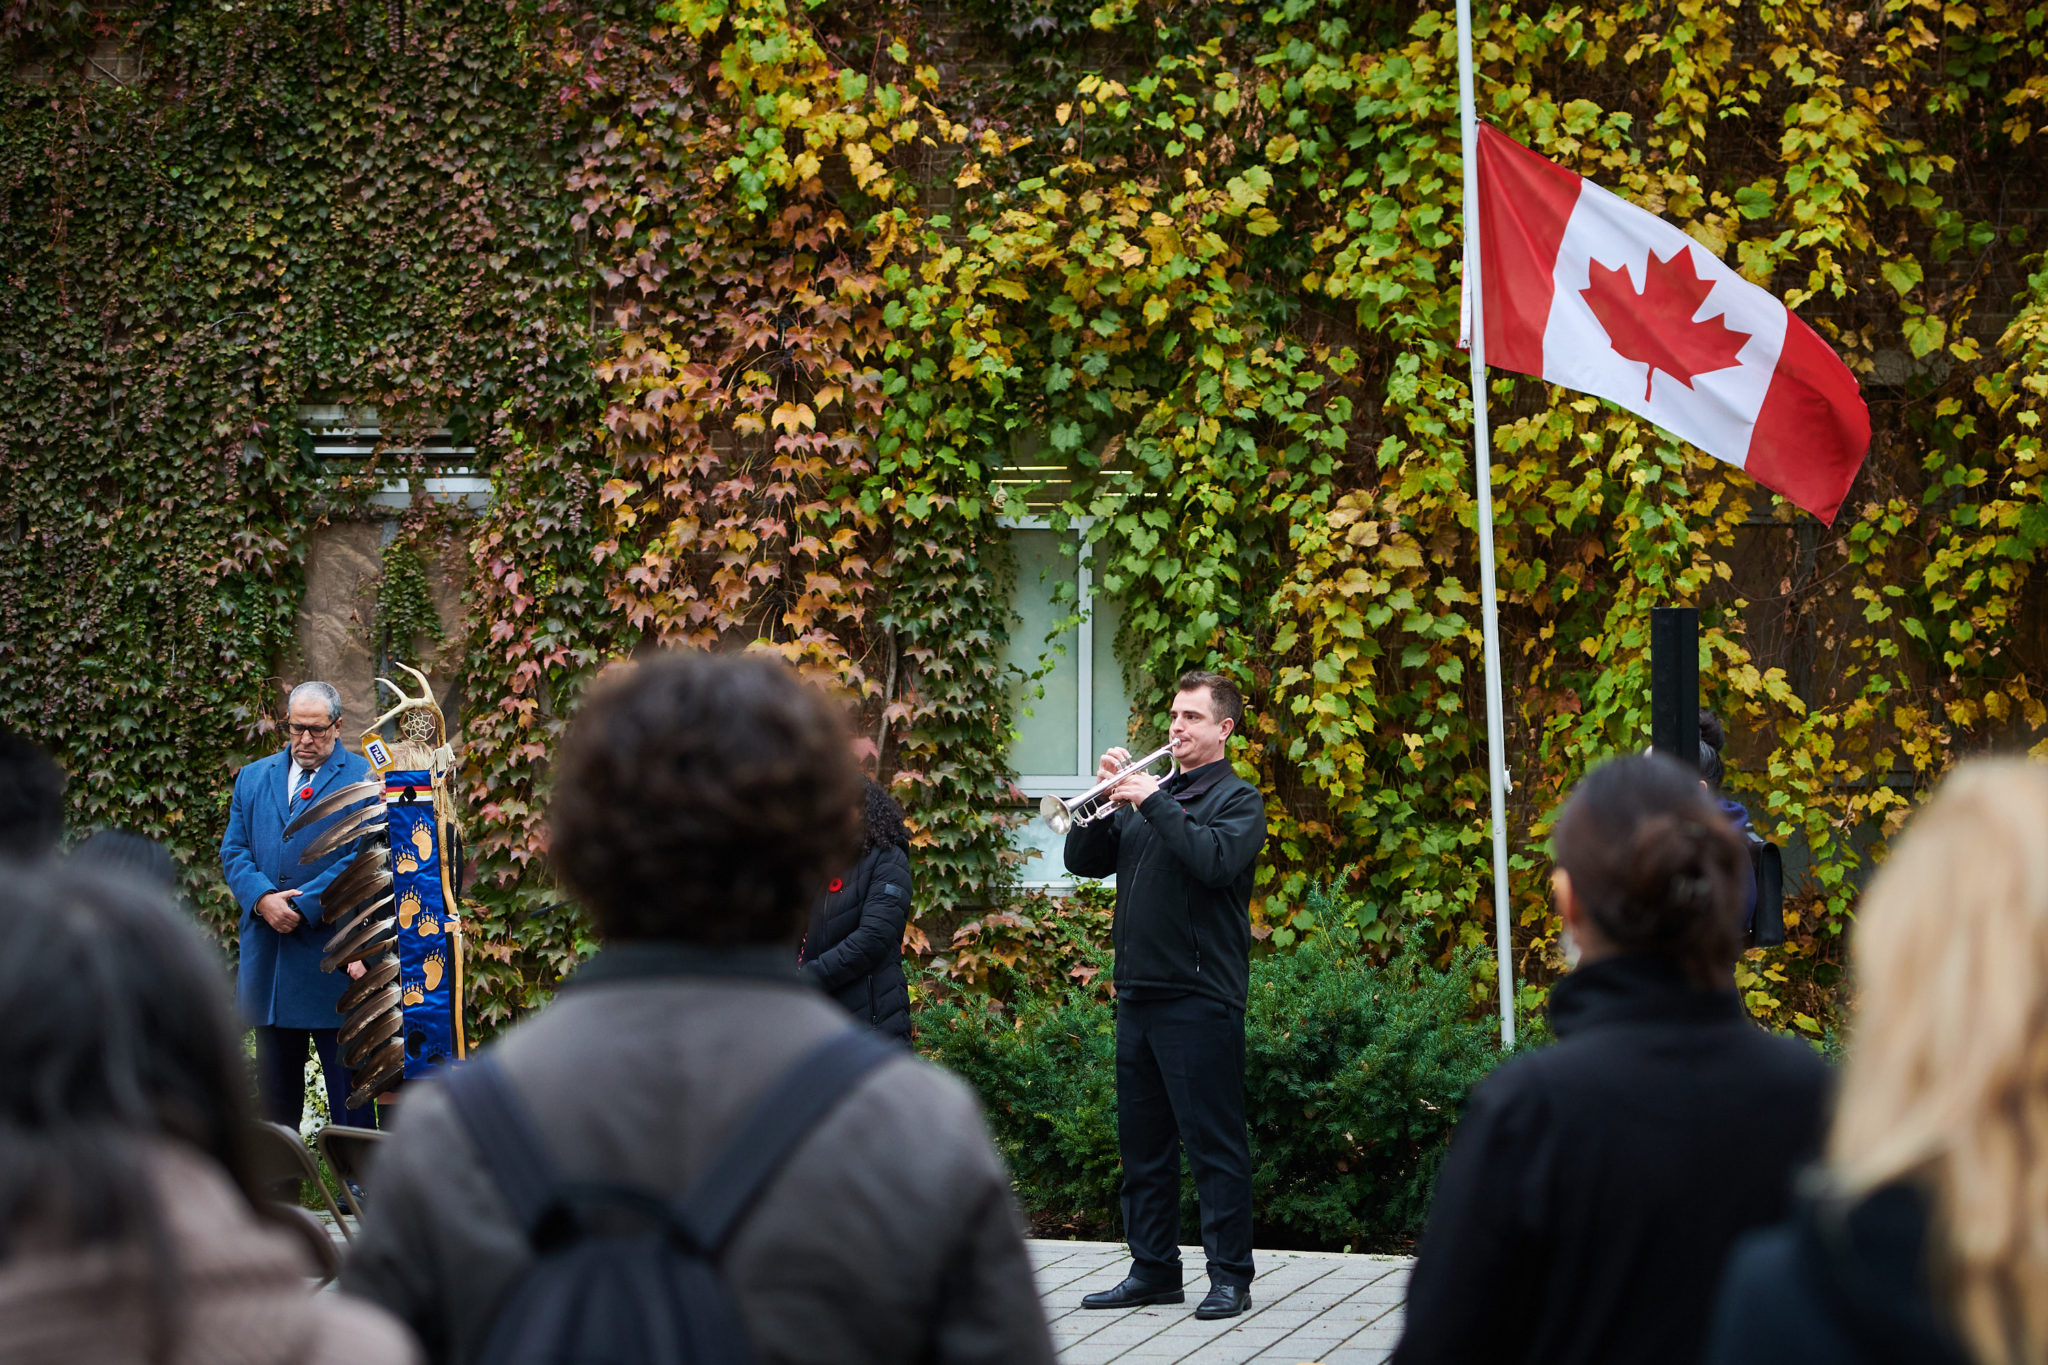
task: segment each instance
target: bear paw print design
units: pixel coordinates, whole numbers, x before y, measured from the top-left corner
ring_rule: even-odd
[[[417,921],[417,932],[423,938],[435,938],[441,934],[441,924],[433,911],[429,910],[422,912]]]
[[[420,915],[423,909],[423,904],[418,892],[409,890],[400,898],[397,916],[401,929],[410,929],[415,919]]]
[[[394,871],[399,874],[406,874],[416,872],[420,865],[410,852],[400,851],[394,857]]]
[[[424,865],[432,860],[433,852],[432,837],[426,825],[423,823],[414,825],[409,839],[417,853],[419,865]]]
[[[408,1007],[422,1004],[425,997],[425,988],[418,982],[406,982],[402,989],[401,998],[402,1005]]]
[[[424,964],[424,974],[426,989],[430,991],[437,989],[443,978],[445,969],[444,959],[440,952],[436,951],[428,954]]]

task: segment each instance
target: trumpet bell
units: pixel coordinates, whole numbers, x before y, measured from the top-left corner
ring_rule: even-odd
[[[1107,816],[1116,808],[1109,796],[1124,779],[1173,756],[1178,741],[1163,746],[1147,756],[1127,762],[1083,793],[1067,800],[1049,794],[1041,799],[1040,818],[1054,834],[1065,835],[1073,826],[1090,824]]]
[[[1041,799],[1040,808],[1040,817],[1044,824],[1056,835],[1065,835],[1073,825],[1073,817],[1066,803],[1056,796],[1048,795]]]

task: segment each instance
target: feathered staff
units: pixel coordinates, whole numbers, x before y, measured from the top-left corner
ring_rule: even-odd
[[[335,823],[311,843],[302,861],[311,863],[346,845],[358,843],[357,853],[322,897],[335,926],[321,967],[332,972],[360,960],[367,970],[341,996],[339,1041],[354,1082],[348,1105],[361,1106],[402,1078],[415,1078],[464,1055],[462,945],[455,909],[461,874],[461,839],[449,786],[455,762],[443,715],[423,673],[400,663],[422,688],[415,698],[386,678],[375,679],[400,699],[361,735],[362,748],[378,777],[337,790],[293,820],[286,835],[332,817]],[[382,727],[395,719],[401,739],[387,747],[381,736]]]

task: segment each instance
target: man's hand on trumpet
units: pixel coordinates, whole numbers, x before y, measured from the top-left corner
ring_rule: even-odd
[[[1131,755],[1127,749],[1120,747],[1112,747],[1104,752],[1099,759],[1096,777],[1098,783],[1109,779],[1130,762]]]
[[[1108,792],[1108,798],[1115,804],[1140,805],[1160,788],[1160,781],[1148,772],[1141,770],[1131,774]],[[1123,747],[1113,747],[1104,753],[1098,763],[1097,782],[1108,780],[1131,762],[1131,755]]]

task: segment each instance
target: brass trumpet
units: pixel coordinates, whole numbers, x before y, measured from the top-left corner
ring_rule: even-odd
[[[1067,800],[1051,794],[1041,799],[1040,818],[1053,833],[1064,836],[1073,826],[1090,824],[1112,811],[1115,804],[1108,795],[1126,778],[1174,755],[1178,741],[1170,742],[1144,757],[1132,760],[1077,797]]]

